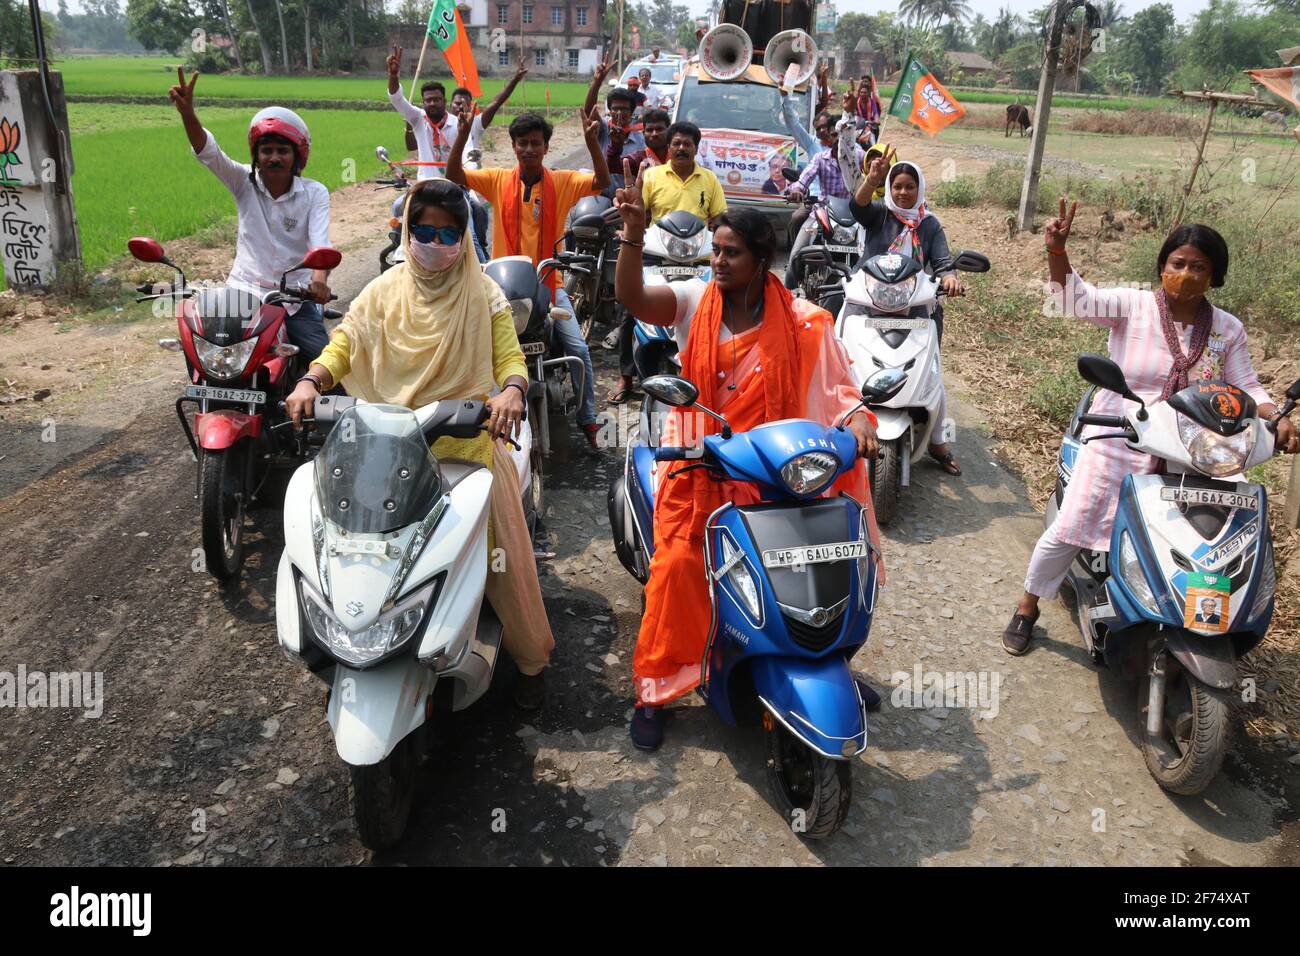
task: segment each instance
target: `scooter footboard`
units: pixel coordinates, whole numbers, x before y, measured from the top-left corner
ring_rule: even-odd
[[[339,664],[336,668],[327,714],[340,759],[351,765],[372,765],[384,759],[400,741],[424,722],[426,714],[426,701],[437,681],[432,669],[418,664],[413,657],[403,656],[376,667],[364,670],[354,670]]]
[[[818,659],[766,656],[755,658],[752,664],[752,675],[756,692],[764,707],[788,730],[815,751],[831,759],[849,759],[863,752],[867,745],[867,732],[864,707],[846,659],[839,653]]]

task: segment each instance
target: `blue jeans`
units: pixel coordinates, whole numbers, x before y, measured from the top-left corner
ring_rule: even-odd
[[[311,301],[303,301],[295,314],[286,317],[286,332],[290,343],[298,346],[303,369],[307,369],[328,345],[329,337],[324,325],[322,309],[318,303]]]
[[[596,410],[593,367],[588,346],[576,318],[572,318],[574,310],[569,294],[561,287],[554,290],[554,306],[569,310],[571,318],[563,321],[555,321],[554,327],[561,349],[565,355],[582,359],[585,372],[583,390],[576,420],[580,426],[596,423]]]

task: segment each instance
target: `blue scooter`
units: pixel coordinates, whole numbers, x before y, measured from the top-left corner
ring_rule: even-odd
[[[1109,358],[1085,353],[1078,358],[1079,375],[1094,386],[1081,400],[1059,455],[1057,488],[1044,517],[1047,527],[1055,521],[1083,444],[1097,440],[1119,440],[1164,462],[1160,473],[1124,477],[1108,551],[1082,550],[1067,574],[1082,635],[1094,663],[1139,680],[1139,742],[1149,771],[1163,789],[1180,795],[1200,794],[1216,775],[1228,749],[1231,696],[1238,677],[1235,661],[1261,642],[1271,622],[1276,579],[1265,486],[1245,479],[1245,472],[1273,457],[1277,422],[1259,419],[1255,402],[1242,389],[1223,381],[1196,381],[1164,401],[1147,406],[1129,387],[1121,369]],[[1120,394],[1134,406],[1123,415],[1096,414],[1092,403],[1098,388]],[[1299,380],[1290,387],[1279,417],[1289,415],[1300,398]],[[1114,430],[1084,435],[1085,425]]]
[[[703,654],[700,694],[729,725],[761,723],[767,739],[767,771],[777,804],[794,831],[807,838],[826,838],[845,821],[851,798],[851,761],[868,746],[865,709],[848,662],[867,639],[877,593],[877,574],[864,506],[849,496],[817,497],[856,462],[856,440],[842,423],[833,427],[807,420],[784,420],[734,434],[723,417],[698,404],[698,388],[683,377],[659,374],[643,381],[644,392],[665,406],[695,408],[723,423],[720,433],[706,436],[699,448],[652,446],[640,442],[630,447],[626,473],[611,486],[609,505],[616,550],[623,565],[644,583],[653,551],[654,465],[658,462],[684,462],[667,480],[687,469],[704,468],[717,477],[757,484],[763,501],[740,507],[729,502],[708,517],[703,554],[709,577],[712,619]],[[864,403],[885,401],[902,387],[906,373],[892,368],[873,375],[863,386]]]

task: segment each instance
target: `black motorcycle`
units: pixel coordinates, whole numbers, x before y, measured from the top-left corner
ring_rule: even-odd
[[[590,342],[597,326],[613,326],[621,317],[614,290],[615,267],[618,250],[617,231],[622,221],[608,196],[596,195],[585,197],[577,203],[571,212],[563,240],[565,250],[553,253],[560,267],[566,273],[565,289],[572,301],[576,319],[585,338]]]

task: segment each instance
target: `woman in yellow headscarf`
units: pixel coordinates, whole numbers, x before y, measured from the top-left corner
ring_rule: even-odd
[[[492,472],[489,548],[500,547],[507,558],[501,571],[490,568],[485,593],[503,626],[503,644],[521,670],[514,697],[522,708],[535,709],[541,706],[544,690],[543,673],[555,645],[542,600],[531,540],[523,511],[519,481],[512,459],[499,439],[517,433],[524,410],[528,379],[509,304],[499,287],[481,270],[469,236],[469,207],[462,190],[446,180],[426,180],[413,188],[405,206],[402,241],[408,258],[369,283],[356,298],[325,349],[285,402],[295,425],[312,412],[314,399],[340,381],[358,399],[417,408],[442,399],[486,399],[490,412],[487,431],[472,439],[439,438],[432,447],[435,456],[480,462]]]

